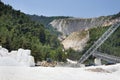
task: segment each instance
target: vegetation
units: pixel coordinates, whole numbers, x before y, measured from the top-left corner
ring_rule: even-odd
[[[112,55],[117,56],[119,56],[120,58],[120,53],[119,55],[120,51],[120,33],[119,35],[120,31],[120,27],[105,41],[98,49],[98,51],[102,52],[103,53]],[[100,37],[101,37],[101,36],[109,27],[108,25],[107,27],[103,27],[93,28],[89,30],[90,34],[90,40],[89,40],[87,45],[82,53],[83,55],[85,51],[87,51],[90,46],[92,46],[92,43],[93,45],[95,41]],[[92,56],[89,58],[90,59],[85,62],[87,63],[93,63],[92,60],[93,60],[93,56]]]
[[[78,59],[82,56],[81,52],[73,50],[74,49],[70,48],[69,49],[65,51],[67,55],[67,59],[68,58],[72,60],[80,60]]]
[[[70,48],[64,52],[62,51],[63,47],[60,43],[58,39],[57,40],[57,35],[62,34],[53,29],[49,24],[52,20],[57,19],[70,18],[61,16],[57,17],[49,17],[33,15],[27,15],[23,13],[18,10],[17,11],[13,9],[10,5],[5,5],[4,3],[0,2],[0,45],[1,45],[6,48],[10,50],[9,51],[18,49],[19,48],[29,49],[32,50],[32,54],[35,58],[35,62],[36,61],[46,60],[46,58],[50,58],[57,61],[65,61],[67,57],[73,60],[78,60],[81,56],[81,55],[85,53],[86,49],[87,51],[88,49],[109,27],[103,27],[93,28],[89,30],[90,38],[87,45],[83,51],[81,52],[74,51],[74,50]],[[120,53],[120,27],[98,50],[99,51],[117,56],[120,56],[119,51]],[[119,17],[120,13],[117,14],[112,16],[111,19],[113,19],[117,17]]]
[[[104,32],[110,27],[108,26],[104,27],[100,27],[89,29],[90,39],[87,44],[83,51],[81,52],[74,51],[74,50],[70,48],[71,49],[66,50],[67,54],[67,57],[73,60],[79,60],[80,57],[94,44],[94,42],[98,40],[99,38],[100,37],[101,37]],[[105,42],[98,48],[98,52],[99,50],[100,52],[116,56],[120,56],[119,51],[120,53],[120,33],[119,35],[120,31],[120,26]],[[86,61],[86,63],[93,63],[93,61],[94,57],[92,55],[89,59],[89,60]]]
[[[49,24],[51,22],[55,19],[62,19],[71,18],[69,16],[65,17],[67,16],[57,16],[49,17],[41,15],[42,16],[34,15],[27,15],[31,20],[37,22],[38,23],[42,23],[46,28],[47,29],[51,32],[49,33],[51,33],[57,36],[62,34],[55,29]]]
[[[120,27],[105,41],[99,48],[98,51],[109,54],[117,56],[120,56],[119,51],[120,53],[120,33],[119,35],[120,31]],[[90,41],[88,42],[88,46],[91,46],[94,42],[95,41],[110,27],[108,26],[109,27],[104,27],[94,28],[90,30]]]
[[[30,20],[28,16],[27,16],[19,10],[14,10],[11,6],[7,5],[3,4],[5,3],[0,2],[0,45],[1,45],[6,48],[10,50],[9,51],[18,49],[19,48],[30,49],[32,50],[32,54],[35,58],[35,61],[45,60],[47,58],[52,58],[54,60],[60,61],[64,61],[66,60],[66,56],[64,52],[62,50],[62,46],[57,38],[57,36],[52,34],[46,29],[45,29],[44,25],[35,22]]]
[[[45,27],[49,27],[49,23],[53,21],[55,19],[60,19],[71,18],[69,16],[65,17],[67,16],[57,16],[49,17],[41,15],[42,16],[34,15],[27,15],[32,21],[36,21],[36,22],[44,24]]]
[[[100,27],[89,29],[90,39],[87,44],[87,45],[82,52],[75,51],[72,49],[71,48],[65,51],[67,53],[67,57],[73,60],[78,60],[82,55],[83,54],[88,50],[91,45],[92,47],[92,43],[93,45],[95,41],[109,28],[109,26],[103,27],[100,26]],[[120,56],[119,51],[120,47],[119,43],[120,44],[119,36],[120,28],[118,29],[117,30],[103,45],[97,50],[104,53],[111,54],[116,56]],[[57,31],[55,32],[54,28],[53,30],[52,27],[49,25],[48,25],[52,20],[62,18],[62,19],[65,18],[70,18],[68,17],[51,17],[39,16],[33,15],[29,17],[34,21],[40,22],[47,26],[48,30],[49,30],[54,33],[56,33]],[[113,15],[107,17],[107,18],[110,17],[110,19],[114,19],[120,17],[120,13]],[[90,61],[91,63],[91,59],[94,57],[90,57],[89,63]]]
[[[105,41],[105,42],[98,50],[104,53],[106,53],[112,55],[119,56],[120,58],[120,27]]]
[[[111,19],[114,19],[120,17],[120,11],[119,13],[112,15]]]

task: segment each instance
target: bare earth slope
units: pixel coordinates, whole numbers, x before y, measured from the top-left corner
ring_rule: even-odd
[[[53,20],[50,24],[60,32],[63,34],[60,36],[59,37],[60,41],[61,40],[64,47],[66,49],[73,48],[71,49],[82,51],[84,47],[89,39],[89,34],[86,35],[80,34],[84,32],[82,31],[85,31],[89,29],[94,28],[106,26],[111,26],[109,25],[116,23],[114,22],[120,21],[120,17],[117,17],[113,18],[113,16],[101,16],[103,17],[91,18],[71,18],[61,19],[57,19]],[[81,36],[85,36],[83,37],[81,39]]]
[[[74,50],[78,50],[79,51],[83,50],[83,49],[86,45],[86,44],[89,39],[89,32],[84,30],[83,31],[79,31],[71,33],[66,39],[62,41],[62,43],[65,49],[73,48]]]

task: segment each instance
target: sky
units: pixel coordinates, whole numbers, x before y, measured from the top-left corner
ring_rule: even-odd
[[[22,12],[26,13],[27,14],[32,14],[48,16],[69,16],[83,18],[88,18],[102,16],[110,15],[115,14],[119,12],[120,12],[120,0],[0,0],[3,2],[6,4],[7,4],[11,5],[14,9],[19,10]]]

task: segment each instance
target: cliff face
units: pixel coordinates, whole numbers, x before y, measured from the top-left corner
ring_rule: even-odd
[[[83,49],[85,45],[89,39],[89,34],[87,34],[83,36],[83,34],[82,34],[84,31],[89,29],[92,28],[97,27],[95,28],[102,26],[107,26],[111,25],[116,22],[119,21],[120,21],[120,17],[114,17],[113,19],[114,14],[113,16],[104,16],[96,18],[85,18],[87,19],[79,18],[71,18],[61,19],[57,19],[53,20],[50,24],[60,32],[62,33],[62,36],[59,36],[60,40],[61,40],[63,45],[65,49],[73,48],[75,50],[81,50],[79,51],[83,50]],[[84,37],[81,37],[82,36]]]
[[[71,18],[65,19],[59,19],[53,20],[50,24],[59,31],[63,33],[63,35],[68,35],[73,32],[81,30],[88,28],[90,28],[100,26],[103,24],[105,24],[103,23],[109,19],[110,18],[105,19],[104,17],[99,17],[101,18],[96,18],[82,19]]]
[[[120,20],[119,18],[116,18],[111,20],[111,16],[107,16],[105,17],[91,18],[84,19],[80,18],[77,19],[75,18],[59,19],[56,19],[51,22],[50,24],[60,32],[64,33],[62,34],[64,35],[68,35],[73,32],[85,29],[87,29],[100,26],[108,26],[112,24],[118,20],[119,19]]]

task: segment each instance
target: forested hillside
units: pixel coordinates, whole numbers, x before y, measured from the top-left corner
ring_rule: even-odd
[[[54,60],[61,61],[65,61],[65,55],[62,50],[62,46],[55,35],[51,34],[47,29],[46,30],[43,24],[35,22],[30,20],[28,16],[27,16],[19,10],[15,10],[9,5],[5,5],[4,3],[0,2],[0,45],[8,49],[9,49],[9,51],[18,49],[19,48],[30,49],[32,50],[32,54],[35,58],[36,61],[43,60],[45,60],[47,58],[52,58]]]
[[[68,16],[55,16],[49,17],[41,15],[42,16],[34,15],[28,15],[27,14],[28,18],[29,16],[32,21],[36,21],[36,22],[44,24],[45,27],[49,27],[49,23],[53,21],[55,19],[60,19],[71,18]]]
[[[102,53],[103,53],[115,56],[120,57],[120,27],[105,41],[97,50],[98,51]],[[110,26],[106,27],[101,27],[90,29],[90,39],[86,47],[82,53],[83,55],[85,51],[93,44],[94,44],[95,41],[100,37],[101,37],[101,36],[109,27]],[[94,58],[92,56],[88,59],[90,60],[85,61],[88,62],[92,63],[91,60],[93,61]]]
[[[118,56],[120,57],[120,27],[105,41],[105,42],[98,50],[101,52],[106,53],[111,55]]]
[[[56,19],[62,19],[71,18],[68,16],[53,16],[49,17],[41,15],[42,16],[34,15],[27,15],[31,20],[37,22],[38,23],[42,23],[45,27],[47,29],[53,34],[55,34],[57,36],[61,34],[60,32],[59,32],[54,28],[50,25],[50,21],[51,22]]]
[[[82,55],[83,54],[84,54],[86,50],[88,50],[89,47],[103,34],[109,27],[110,26],[104,27],[98,26],[100,27],[94,28],[89,29],[90,39],[87,44],[83,51],[81,52],[79,52],[75,51],[71,48],[67,50],[66,49],[67,57],[73,60],[78,60]],[[113,35],[109,38],[108,39],[98,50],[98,51],[109,54],[117,56],[120,56],[119,51],[120,53],[120,39],[119,41],[120,37],[119,39],[120,35],[119,37],[120,33],[119,35],[120,31],[120,28],[118,28]],[[48,25],[52,20],[57,19],[61,19],[70,18],[68,17],[49,17],[41,16],[33,15],[31,16],[30,14],[29,16],[33,21],[37,21],[39,23],[41,22],[42,23],[48,27],[50,31],[52,29],[53,31],[51,32],[55,33],[55,32],[56,31],[57,34],[58,32],[51,27],[52,26]],[[119,13],[112,15],[106,16],[110,18],[110,20],[112,20],[120,17],[120,11]]]
[[[0,45],[8,49],[9,49],[9,51],[13,50],[17,50],[19,48],[29,49],[32,50],[32,54],[35,58],[36,61],[46,60],[48,58],[52,58],[53,60],[60,61],[65,61],[67,57],[68,58],[75,60],[78,60],[85,51],[101,36],[109,27],[101,27],[93,28],[89,29],[90,39],[87,44],[87,45],[82,52],[77,52],[70,48],[64,52],[62,51],[63,47],[60,43],[60,41],[56,38],[58,37],[57,35],[62,33],[60,33],[53,28],[51,27],[53,26],[49,25],[50,22],[55,19],[59,19],[70,18],[68,17],[61,16],[55,17],[49,17],[33,15],[27,15],[21,12],[19,11],[21,10],[15,10],[9,5],[5,5],[4,3],[0,2]],[[116,32],[101,46],[98,50],[105,53],[110,54],[117,56],[120,56],[120,33],[120,28],[118,28]],[[117,14],[109,16],[111,17],[111,20],[116,18],[120,17],[120,13]],[[67,55],[65,54],[66,52],[67,54]]]
[[[101,27],[89,29],[90,39],[87,43],[87,44],[83,51],[79,52],[75,51],[72,49],[71,48],[65,51],[69,54],[66,56],[70,59],[75,60],[79,60],[80,57],[92,46],[95,42],[96,41],[100,38],[98,37],[102,37],[101,36],[109,27],[110,26],[106,27]],[[97,49],[98,51],[106,54],[113,55],[119,57],[120,57],[120,26],[105,42]],[[92,55],[85,63],[89,64],[87,63],[93,63],[94,59],[94,58]]]

